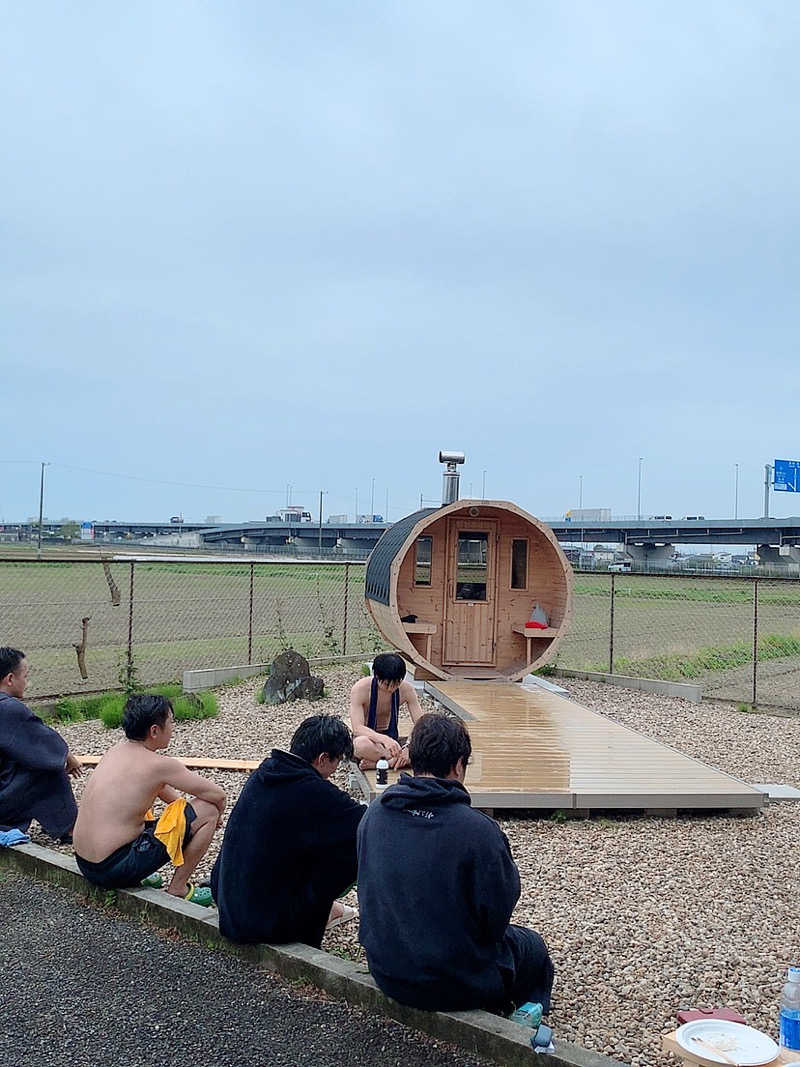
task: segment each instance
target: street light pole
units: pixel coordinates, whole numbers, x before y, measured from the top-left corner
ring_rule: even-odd
[[[37,560],[41,560],[42,527],[43,517],[44,474],[47,463],[43,461],[41,464],[40,487],[39,518],[38,527],[37,550]]]
[[[734,519],[738,519],[738,503],[739,481],[739,463],[735,463],[735,490],[734,513]]]
[[[486,499],[486,477],[487,471],[483,469],[482,476],[482,499]]]
[[[582,473],[579,477],[579,510],[582,510],[583,484],[583,477]]]
[[[637,520],[641,521],[641,491],[642,469],[643,457],[638,457],[638,478],[637,501]]]
[[[372,521],[372,517],[374,514],[374,502],[375,482],[375,478],[372,476],[371,483],[370,512],[370,521]]]
[[[319,538],[318,545],[320,558],[322,554],[322,535],[323,513],[323,491],[320,489],[319,496]]]

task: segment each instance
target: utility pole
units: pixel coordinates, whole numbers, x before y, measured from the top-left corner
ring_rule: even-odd
[[[42,534],[43,510],[44,480],[45,468],[47,464],[44,460],[41,464],[40,489],[39,516],[37,546],[37,560],[41,560],[42,556],[41,552]]]
[[[389,490],[387,487],[385,497],[385,502],[384,521],[388,523],[389,521]]]
[[[482,499],[486,499],[486,477],[487,471],[483,469],[482,476]]]
[[[763,518],[769,518],[770,502],[770,487],[772,468],[771,464],[766,464],[765,467],[764,490],[764,509]]]
[[[374,521],[372,518],[374,515],[374,504],[375,482],[375,478],[372,476],[371,483],[370,512],[370,522]]]
[[[356,487],[355,492],[355,509],[354,522],[358,523],[358,490]]]
[[[734,519],[738,519],[738,503],[739,481],[739,463],[735,463],[735,489],[734,512]]]
[[[641,491],[642,469],[643,457],[638,457],[638,478],[637,501],[637,520],[640,521],[642,517],[641,512]]]
[[[583,488],[583,477],[582,473],[579,477],[579,510],[582,510]]]
[[[322,535],[323,513],[323,490],[320,490],[319,495],[319,539],[318,544],[320,557],[322,554]]]

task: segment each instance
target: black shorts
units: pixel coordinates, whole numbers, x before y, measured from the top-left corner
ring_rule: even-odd
[[[155,837],[156,820],[147,820],[143,831],[134,841],[127,843],[114,851],[105,859],[96,863],[88,861],[76,854],[75,858],[80,871],[89,882],[100,887],[112,889],[136,887],[145,878],[169,862],[169,856],[163,843]],[[191,837],[191,825],[197,815],[190,803],[185,806],[186,828],[183,840],[184,848]]]

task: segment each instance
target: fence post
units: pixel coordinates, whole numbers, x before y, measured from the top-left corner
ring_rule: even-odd
[[[752,687],[752,705],[756,707],[757,701],[757,682],[758,622],[758,579],[754,578],[753,581],[753,664]]]
[[[615,600],[615,574],[613,571],[610,576],[610,609],[609,632],[609,674],[614,674],[614,622]]]
[[[346,561],[345,568],[344,601],[343,624],[342,654],[346,656],[347,652],[348,620],[349,583],[349,574],[350,564]]]
[[[252,664],[252,647],[253,625],[253,611],[254,589],[254,563],[250,562],[249,587],[249,610],[248,633],[248,665]]]
[[[127,666],[126,670],[127,684],[128,691],[132,689],[133,667],[132,636],[133,628],[134,588],[135,560],[130,562],[129,599],[128,633],[127,642]]]

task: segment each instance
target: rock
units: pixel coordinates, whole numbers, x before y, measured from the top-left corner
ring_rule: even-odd
[[[308,662],[303,656],[290,648],[278,656],[272,664],[269,677],[263,688],[263,704],[272,706],[295,700],[307,700],[312,701],[321,699],[324,691],[324,679],[311,676]]]

